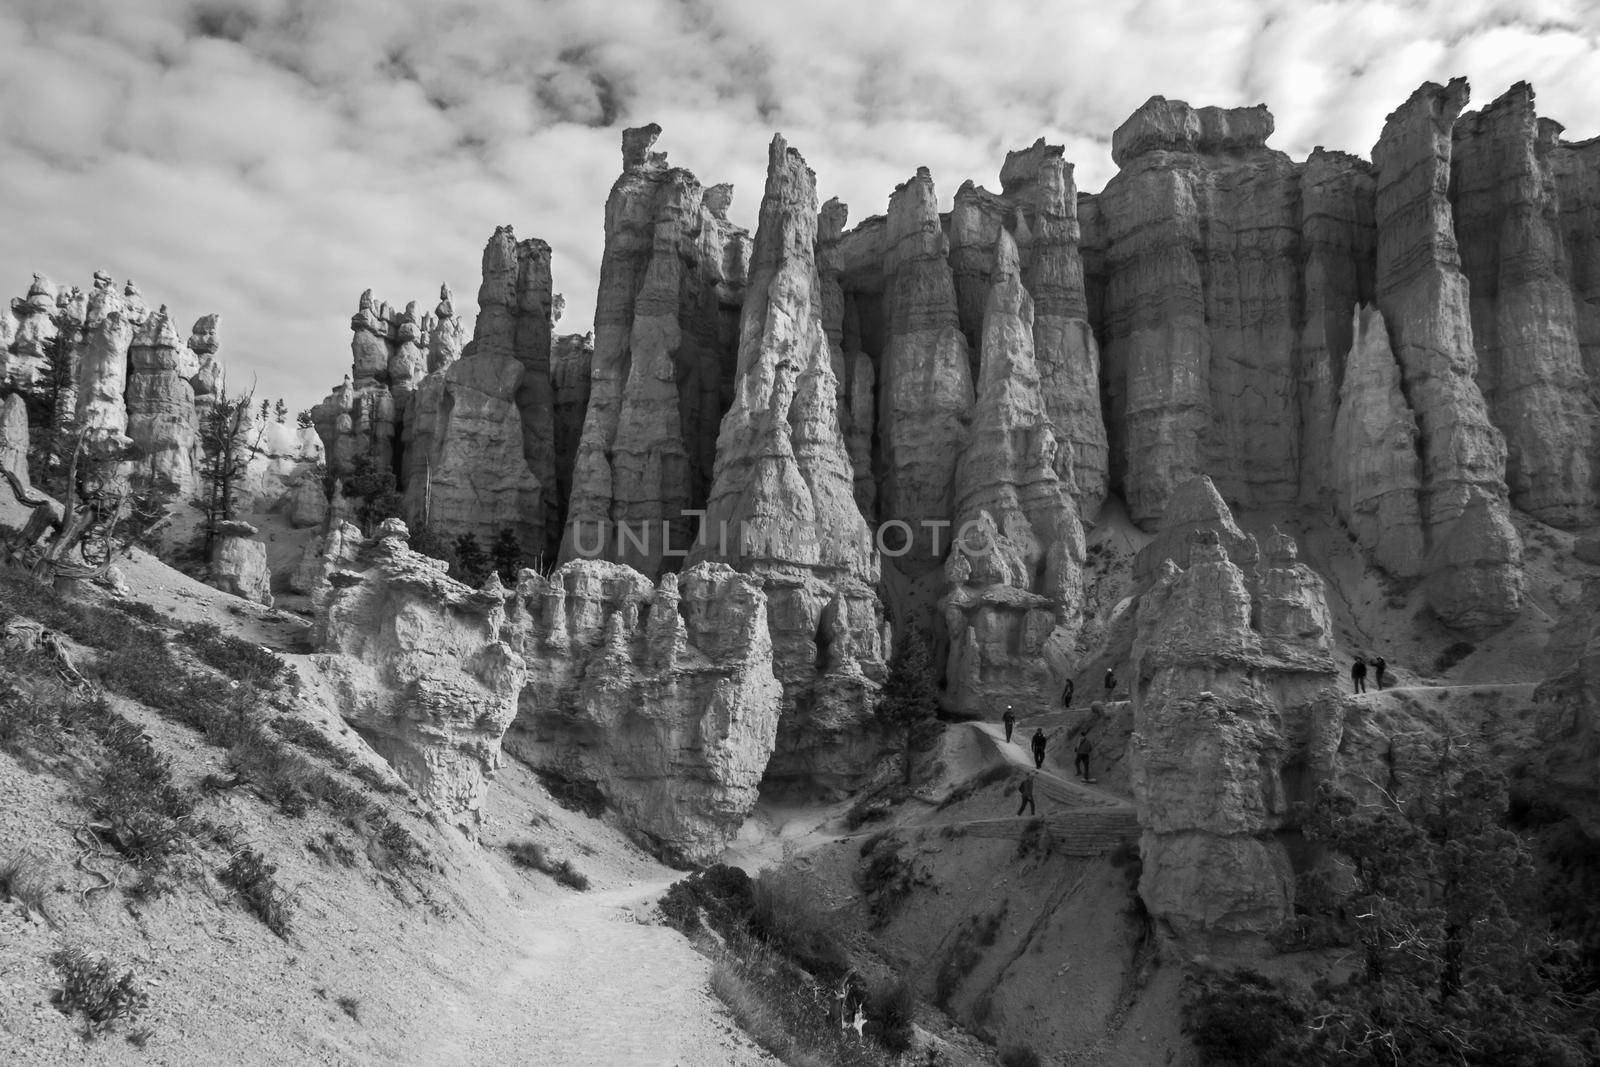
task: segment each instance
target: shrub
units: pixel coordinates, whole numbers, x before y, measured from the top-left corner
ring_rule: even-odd
[[[1477,651],[1474,644],[1464,641],[1458,641],[1445,648],[1436,658],[1433,665],[1434,672],[1440,674],[1447,672],[1459,663]]]
[[[786,872],[764,871],[754,884],[753,907],[749,921],[750,931],[788,958],[824,982],[837,982],[852,969],[839,919],[821,904],[819,894],[799,876]]]
[[[53,918],[48,908],[47,897],[50,887],[50,874],[47,861],[42,857],[26,850],[0,860],[0,899],[10,900],[21,906],[26,913],[38,916],[53,925]]]
[[[969,916],[959,928],[936,974],[934,1003],[947,1011],[952,998],[964,980],[982,959],[983,949],[993,945],[1008,906],[1003,902],[996,911],[986,916]]]
[[[868,900],[868,908],[874,927],[881,927],[891,920],[909,898],[915,887],[927,881],[926,875],[917,870],[913,862],[900,854],[901,842],[896,841],[892,848],[881,846],[872,851],[865,865],[857,874],[857,882]]]
[[[196,622],[184,628],[183,635],[201,661],[242,683],[254,685],[265,685],[273,682],[285,668],[285,662],[271,650],[224,632],[212,623]]]
[[[753,883],[741,868],[718,864],[672,884],[658,905],[669,924],[687,935],[700,929],[702,912],[716,931],[727,938],[745,930],[755,905]]]
[[[1030,1048],[1022,1046],[1011,1046],[1001,1052],[999,1060],[1001,1067],[1040,1067],[1041,1060],[1038,1054]]]
[[[119,975],[115,966],[104,957],[92,958],[80,947],[65,947],[52,954],[50,961],[60,975],[61,986],[52,993],[52,1003],[65,1015],[82,1014],[85,1022],[85,1037],[91,1038],[109,1031],[120,1019],[132,1023],[148,1005],[148,995],[130,968]]]
[[[336,1003],[343,1013],[353,1021],[360,1022],[360,1000],[352,996],[341,996],[336,999]]]
[[[968,799],[979,791],[1007,778],[1013,773],[1009,764],[997,764],[968,779],[949,793],[939,804],[937,810],[942,810]]]
[[[904,975],[896,974],[893,979],[874,985],[865,1002],[865,1016],[874,1024],[871,1031],[877,1041],[891,1052],[901,1053],[910,1049],[913,1039],[916,998],[914,989]]]
[[[557,860],[550,856],[543,846],[536,842],[526,841],[508,845],[507,849],[514,863],[520,866],[534,869],[553,877],[558,883],[580,891],[588,890],[590,882],[568,859]]]
[[[1031,818],[1019,836],[1016,858],[1020,860],[1036,855],[1047,858],[1053,853],[1056,842],[1044,820],[1039,818]]]
[[[269,862],[258,852],[247,846],[234,852],[227,866],[219,872],[220,880],[237,891],[248,908],[276,935],[287,940],[293,903],[292,895],[281,887],[276,880],[277,867]]]
[[[1189,976],[1181,1007],[1184,1029],[1194,1042],[1202,1064],[1232,1067],[1264,1067],[1291,1062],[1306,1052],[1303,1037],[1306,1019],[1303,1006],[1278,989],[1268,978],[1253,970],[1238,970],[1226,975],[1208,970]]]

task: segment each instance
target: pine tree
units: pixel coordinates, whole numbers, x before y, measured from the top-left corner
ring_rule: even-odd
[[[238,481],[249,462],[259,451],[265,423],[251,436],[250,416],[254,397],[249,394],[232,401],[223,390],[201,420],[200,441],[203,458],[200,473],[203,489],[201,505],[205,515],[203,548],[206,560],[210,559],[218,525],[233,516],[235,505],[234,496]]]
[[[394,472],[378,462],[376,455],[364,453],[354,458],[350,475],[344,482],[344,489],[347,499],[356,501],[356,519],[365,534],[370,535],[384,519],[401,516],[404,500],[398,489]]]
[[[490,556],[493,569],[507,587],[514,586],[524,560],[521,543],[515,531],[510,528],[502,528],[490,550]]]
[[[481,586],[488,578],[493,569],[490,557],[483,551],[474,535],[470,533],[464,533],[458,537],[454,545],[454,561],[451,572],[457,580],[475,588]]]
[[[910,631],[890,661],[888,677],[874,710],[877,718],[886,729],[900,731],[903,737],[905,783],[910,784],[912,777],[912,750],[917,732],[935,719],[938,708],[938,696],[935,684],[931,652],[926,639],[920,632]]]

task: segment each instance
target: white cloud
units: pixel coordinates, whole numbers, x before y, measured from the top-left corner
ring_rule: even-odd
[[[1109,134],[1151,94],[1228,107],[1266,102],[1278,121],[1273,144],[1300,158],[1316,144],[1367,154],[1388,113],[1423,81],[1468,75],[1480,106],[1520,78],[1535,83],[1542,113],[1568,124],[1573,138],[1592,135],[1593,86],[1600,83],[1596,13],[1586,0],[1143,0],[1133,5],[1038,0],[809,0],[804,4],[721,0],[481,0],[449,4],[436,0],[15,0],[0,11],[0,264],[19,294],[33,269],[82,285],[97,266],[134,279],[186,321],[218,310],[236,380],[254,369],[262,391],[304,407],[342,376],[349,357],[346,323],[361,289],[431,308],[441,279],[455,287],[459,309],[472,312],[482,243],[499,223],[550,241],[569,311],[561,327],[579,331],[592,317],[606,195],[618,169],[620,128],[656,120],[666,129],[658,146],[705,181],[735,183],[734,219],[753,226],[759,204],[767,139],[779,129],[817,171],[820,196],[839,195],[856,220],[883,211],[892,187],[926,164],[946,205],[967,177],[993,187],[1005,152],[1042,136],[1067,144],[1081,190],[1098,190],[1111,176]]]

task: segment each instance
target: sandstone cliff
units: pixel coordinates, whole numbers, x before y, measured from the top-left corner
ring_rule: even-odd
[[[1408,397],[1421,430],[1422,517],[1429,556],[1426,569],[1430,605],[1448,625],[1471,629],[1502,627],[1517,615],[1522,599],[1521,546],[1507,516],[1504,436],[1491,424],[1474,376],[1476,366],[1467,282],[1462,274],[1445,191],[1449,180],[1452,124],[1468,96],[1464,79],[1442,87],[1429,82],[1388,118],[1372,157],[1377,170],[1376,217],[1378,228],[1377,299],[1389,327]]]
[[[944,570],[949,589],[941,603],[950,649],[946,672],[949,706],[971,714],[985,715],[1008,702],[1029,707],[1044,693],[1053,693],[1078,632],[1082,599],[1083,536],[1072,494],[1057,475],[1057,441],[1035,356],[1034,305],[1021,281],[1016,244],[1008,232],[1000,230],[982,336],[982,367],[971,435],[955,469],[956,539]]]
[[[1462,274],[1468,283],[1472,332],[1477,359],[1477,379],[1493,423],[1504,431],[1507,449],[1505,475],[1512,502],[1529,514],[1556,525],[1569,526],[1596,520],[1595,436],[1600,420],[1580,348],[1576,297],[1560,222],[1561,200],[1551,156],[1559,151],[1559,126],[1537,119],[1532,88],[1522,81],[1480,111],[1463,116],[1452,128],[1450,195]]]
[[[879,571],[872,536],[854,500],[854,478],[837,417],[837,390],[821,307],[815,252],[818,213],[814,177],[801,156],[777,136],[772,142],[741,327],[734,398],[717,440],[717,460],[702,537],[690,559],[724,562],[760,581],[766,594],[777,677],[784,687],[784,711],[768,778],[775,783],[837,789],[849,787],[877,748],[870,712],[884,672],[883,610],[873,589]]]
[[[746,233],[725,218],[732,188],[718,185],[706,191],[690,171],[667,166],[665,153],[650,151],[661,129],[652,125],[624,132],[623,171],[607,200],[605,245],[597,303],[588,407],[576,455],[561,558],[595,557],[627,561],[653,576],[676,565],[697,531],[688,510],[704,507],[718,458],[717,427],[731,397],[737,319],[745,273]]]
[[[772,672],[772,646],[766,622],[766,600],[757,582],[719,564],[704,564],[650,583],[641,573],[619,564],[584,559],[565,564],[547,579],[525,570],[512,597],[507,631],[529,667],[518,716],[504,743],[509,751],[555,778],[597,790],[624,825],[665,856],[688,865],[713,862],[752,810],[776,738],[782,690]]]
[[[1280,535],[1269,541],[1260,574],[1249,575],[1231,560],[1215,530],[1197,530],[1189,537],[1186,569],[1169,560],[1138,604],[1138,633],[1134,646],[1132,783],[1142,829],[1140,894],[1151,913],[1177,935],[1199,941],[1271,934],[1288,917],[1293,899],[1293,869],[1275,833],[1291,814],[1282,776],[1301,724],[1337,678],[1331,654],[1332,632],[1320,578],[1297,561],[1294,541]]]
[[[312,658],[337,696],[342,715],[431,806],[469,832],[475,834],[487,782],[502,760],[500,741],[515,716],[527,669],[520,655],[500,637],[506,613],[502,592],[472,590],[445,576],[439,563],[408,550],[404,525],[392,520],[344,569],[333,566],[342,553],[335,549],[317,601],[316,637],[321,652]]]

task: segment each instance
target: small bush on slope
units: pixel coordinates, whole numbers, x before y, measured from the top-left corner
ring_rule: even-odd
[[[252,848],[244,847],[234,852],[227,866],[219,872],[219,880],[237,891],[248,908],[276,935],[287,941],[293,904],[293,895],[278,884],[276,877],[277,868]]]
[[[62,984],[52,995],[52,1003],[65,1015],[81,1013],[85,1022],[85,1036],[90,1038],[106,1033],[119,1021],[134,1022],[148,1005],[148,995],[131,969],[117,973],[118,969],[108,959],[91,957],[80,947],[66,947],[51,955],[51,963],[57,969]]]
[[[51,876],[48,860],[32,851],[23,851],[0,860],[0,900],[10,900],[21,906],[26,913],[38,916],[54,926],[54,920],[48,904]]]
[[[587,890],[590,884],[588,878],[576,869],[570,859],[557,860],[550,856],[541,844],[534,842],[519,842],[507,846],[513,862],[520,866],[534,869],[551,876],[559,883],[579,891]]]

